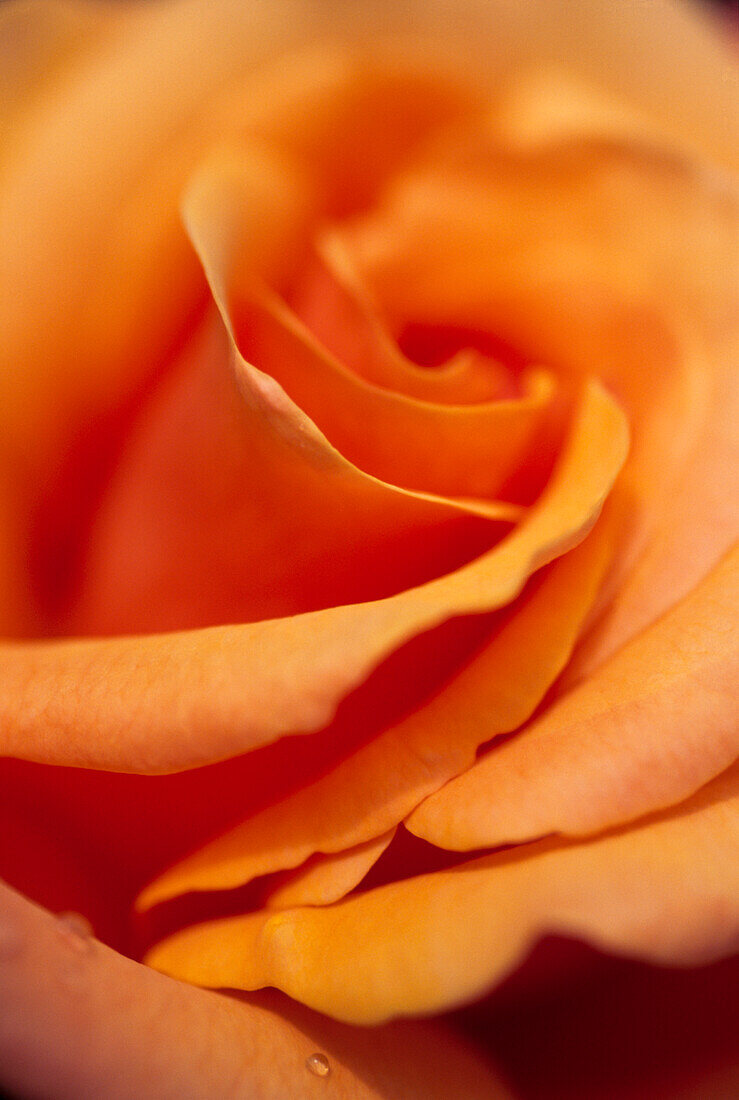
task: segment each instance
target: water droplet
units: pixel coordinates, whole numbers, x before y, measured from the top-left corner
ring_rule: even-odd
[[[329,1075],[331,1071],[329,1062],[326,1056],[321,1053],[317,1052],[310,1055],[306,1060],[306,1066],[310,1072],[320,1077],[325,1077]]]
[[[57,920],[58,928],[69,944],[79,950],[89,950],[93,935],[93,928],[89,920],[82,914],[72,911],[59,913]]]

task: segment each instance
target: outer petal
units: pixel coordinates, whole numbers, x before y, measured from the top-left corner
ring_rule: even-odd
[[[103,0],[94,6],[77,0],[57,0],[34,13],[27,2],[5,3],[0,16],[0,105],[7,139],[11,130],[17,133],[38,99],[49,93],[50,85],[58,85],[72,66],[78,66],[87,52],[94,48],[100,49],[102,35],[120,32],[121,22],[126,19],[125,7],[115,4],[106,4]]]
[[[739,675],[739,648],[736,643],[736,609],[739,604],[739,550],[733,551],[693,593],[567,695],[563,696],[515,740],[489,753],[470,770],[427,799],[406,821],[410,831],[444,848],[471,849],[530,839],[553,832],[574,835],[593,833],[680,802],[735,761],[739,754],[735,691]]]
[[[454,616],[493,610],[514,600],[532,573],[582,540],[593,525],[625,457],[628,444],[625,421],[615,402],[594,382],[586,387],[570,438],[547,490],[516,531],[493,550],[452,574],[373,603],[339,607],[282,620],[175,635],[5,647],[2,656],[4,667],[1,704],[4,753],[42,761],[115,770],[161,772],[177,770],[223,759],[291,733],[314,731],[328,722],[339,700],[356,686],[385,657],[410,638]],[[321,440],[308,420],[301,422],[282,391],[253,372],[250,400],[268,416],[289,449],[299,442],[308,460],[325,472],[325,454]]]
[[[374,32],[379,17],[393,30],[407,31],[409,26],[443,38],[447,51],[458,42],[464,50],[466,63],[492,82],[524,65],[557,63],[643,110],[662,125],[666,132],[718,160],[737,166],[736,132],[739,73],[732,44],[700,3],[653,0],[648,4],[607,5],[594,0],[554,0],[545,6],[506,0],[465,0],[450,11],[447,0],[413,0],[393,6],[392,12],[368,7],[352,10],[361,36]]]
[[[324,909],[293,909],[274,915],[262,913],[195,926],[153,948],[148,962],[164,971],[206,986],[252,988],[275,984],[292,996],[341,1019],[368,1025],[399,1014],[435,1012],[481,995],[502,977],[544,931],[579,936],[609,950],[672,964],[692,965],[718,958],[736,946],[739,935],[739,865],[735,859],[739,825],[739,772],[735,767],[674,813],[645,820],[640,826],[583,844],[545,843],[490,856],[453,869],[386,886]]]
[[[170,234],[176,206],[169,188],[169,209],[149,193],[148,215],[135,232],[139,269],[134,275],[128,249],[113,260],[104,246],[110,240],[117,253],[117,236],[141,190],[149,191],[149,175],[180,158],[178,145],[202,100],[233,74],[238,50],[216,63],[198,31],[211,38],[219,36],[193,4],[106,8],[117,28],[66,73],[63,83],[38,97],[13,142],[6,147],[0,189],[3,353],[15,369],[2,371],[4,432],[21,444],[35,428],[35,459],[43,447],[59,448],[59,429],[75,406],[88,410],[92,393],[98,403],[121,385],[122,359],[133,354],[139,368],[141,345],[148,343],[149,364],[178,330],[192,300],[193,263],[179,276],[182,234],[173,242]],[[7,17],[34,32],[45,21],[49,4],[9,5]],[[161,276],[164,268],[169,302],[162,302],[165,286],[147,282],[151,275]],[[152,296],[142,315],[141,297]],[[117,347],[122,333],[128,333],[124,348]]]
[[[264,874],[299,865],[315,852],[337,852],[367,842],[395,826],[427,794],[469,765],[480,743],[515,728],[529,716],[564,665],[596,593],[610,556],[610,530],[601,522],[582,545],[552,565],[477,656],[427,704],[382,733],[317,780],[236,827],[163,874],[142,893],[138,903],[142,909],[187,891],[229,889]]]
[[[82,941],[66,925],[0,884],[0,922],[3,950],[0,990],[5,1010],[0,1019],[0,1059],[2,1084],[20,1096],[53,1096],[58,1100],[101,1095],[114,1100],[146,1095],[147,1100],[225,1096],[247,1100],[284,1100],[285,1096],[320,1097],[330,1100],[447,1100],[458,1087],[468,1100],[505,1100],[509,1095],[482,1059],[439,1023],[405,1022],[368,1032],[335,1024],[274,993],[239,999],[220,996],[173,982],[92,940]],[[327,1080],[312,1076],[305,1061],[315,1051],[325,1052],[332,1072]]]
[[[739,325],[717,348],[706,350],[683,340],[678,344],[683,362],[682,378],[676,388],[676,412],[682,404],[686,414],[672,423],[682,423],[682,445],[673,452],[672,469],[660,468],[659,438],[668,430],[668,419],[656,424],[651,444],[635,446],[629,468],[624,471],[624,484],[633,486],[634,498],[643,500],[643,522],[634,524],[626,543],[619,577],[613,577],[618,595],[576,658],[567,678],[573,684],[591,674],[611,653],[692,591],[739,539],[739,438],[735,429],[739,412],[739,374],[734,365],[739,359]],[[735,306],[739,318],[739,296]],[[739,229],[736,250],[739,258]]]

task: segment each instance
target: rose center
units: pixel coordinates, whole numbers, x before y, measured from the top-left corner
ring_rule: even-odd
[[[420,366],[431,368],[442,367],[459,352],[473,350],[507,368],[516,375],[528,364],[528,360],[521,352],[501,338],[490,332],[449,325],[436,325],[421,323],[406,323],[397,336],[397,344],[405,356]]]

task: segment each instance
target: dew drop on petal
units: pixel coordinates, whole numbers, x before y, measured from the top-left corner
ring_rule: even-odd
[[[60,931],[71,945],[80,950],[87,950],[91,945],[93,934],[93,928],[89,920],[82,914],[72,911],[60,913],[57,917],[57,924]]]
[[[317,1052],[310,1055],[306,1060],[306,1066],[310,1072],[320,1077],[327,1077],[330,1073],[330,1065],[326,1056],[321,1053]]]

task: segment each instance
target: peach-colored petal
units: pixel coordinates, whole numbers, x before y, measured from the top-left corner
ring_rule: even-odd
[[[575,683],[593,672],[615,650],[692,591],[739,539],[739,436],[735,428],[739,417],[739,374],[734,366],[739,356],[739,325],[712,354],[683,342],[679,355],[684,359],[669,400],[673,423],[681,423],[680,443],[659,446],[669,430],[668,410],[663,408],[634,447],[622,480],[641,504],[642,517],[625,534],[622,568],[614,578],[618,594],[576,658],[568,675],[568,683]],[[739,319],[739,297],[736,306]]]
[[[739,380],[734,366],[739,346],[739,202],[735,184],[675,155],[629,143],[556,144],[512,153],[484,151],[473,140],[464,155],[478,189],[452,171],[444,177],[432,158],[389,193],[385,210],[355,224],[353,247],[364,256],[365,272],[386,307],[417,319],[481,326],[486,322],[536,360],[543,356],[564,374],[590,372],[593,363],[626,407],[635,440],[623,480],[634,499],[611,589],[619,595],[577,661],[572,676],[583,676],[698,583],[739,535],[739,442],[734,428],[739,410]],[[696,521],[686,526],[682,518],[689,513]]]
[[[151,377],[189,326],[193,307],[203,293],[203,279],[177,219],[177,198],[181,184],[204,142],[189,127],[203,100],[243,65],[243,48],[225,52],[218,63],[207,46],[224,33],[194,5],[51,4],[22,2],[2,5],[0,40],[12,59],[24,50],[25,61],[2,67],[21,113],[12,116],[0,170],[0,323],[4,333],[0,382],[3,453],[18,486],[16,552],[27,553],[35,512],[71,445],[94,434],[98,421],[132,397],[143,380]],[[60,56],[48,76],[35,82],[35,67],[52,47]],[[40,628],[32,621],[17,632]]]
[[[394,320],[491,328],[525,348],[541,338],[541,319],[524,315],[527,306],[566,287],[620,296],[624,303],[647,303],[663,317],[687,315],[707,331],[730,319],[737,286],[729,276],[737,270],[736,250],[739,195],[734,177],[658,145],[643,145],[636,140],[594,137],[523,148],[503,146],[473,123],[447,137],[391,181],[380,204],[348,224],[342,239],[385,312]],[[555,328],[553,353],[569,370],[564,332]]]
[[[92,5],[76,0],[59,0],[45,6],[42,18],[32,18],[28,3],[5,3],[0,11],[0,106],[4,127],[4,142],[10,139],[9,128],[17,131],[38,96],[49,94],[50,85],[57,85],[67,69],[80,63],[82,56],[92,48],[99,48],[101,33],[111,34],[118,30],[124,8],[120,5],[100,3]]]
[[[185,205],[185,219],[217,299],[226,312],[240,353],[246,360],[275,379],[347,459],[373,475],[406,488],[453,497],[491,498],[522,462],[538,431],[552,396],[553,384],[541,371],[524,379],[522,399],[451,407],[423,401],[377,387],[357,377],[328,355],[277,298],[255,284],[252,274],[240,279],[243,252],[249,257],[248,268],[253,271],[252,253],[255,230],[254,175],[261,176],[266,194],[280,194],[272,179],[276,174],[259,166],[255,174],[254,155],[244,155],[240,164],[210,165],[191,185]]]
[[[653,0],[646,4],[602,4],[587,0],[552,0],[544,6],[505,0],[465,0],[450,10],[447,0],[411,0],[394,4],[392,10],[368,5],[348,11],[347,23],[361,40],[381,29],[427,35],[430,40],[441,39],[446,53],[461,46],[468,71],[494,85],[523,66],[556,64],[640,110],[678,140],[719,161],[738,167],[737,141],[739,73],[734,45],[722,22],[703,3]]]
[[[571,139],[579,140],[603,137],[647,144],[670,145],[670,130],[666,127],[660,128],[648,114],[619,96],[605,93],[601,87],[578,78],[570,71],[554,64],[527,64],[505,80],[495,101],[488,122],[497,139],[507,146],[518,148],[533,148],[558,144]]]
[[[739,758],[739,732],[736,721],[735,687],[739,678],[739,648],[736,643],[736,610],[739,603],[739,551],[733,551],[691,595],[623,649],[573,691],[560,699],[512,742],[494,750],[420,806],[406,822],[411,832],[444,848],[471,849],[524,840],[554,832],[578,835],[596,832],[682,801]]]
[[[148,961],[158,969],[205,986],[252,988],[275,984],[297,999],[343,1020],[367,1025],[401,1014],[436,1012],[479,996],[502,978],[543,932],[558,932],[583,938],[608,950],[676,965],[694,965],[718,958],[735,948],[739,934],[739,866],[736,855],[739,802],[739,772],[736,768],[717,779],[677,811],[644,820],[640,825],[582,844],[549,841],[476,860],[453,869],[382,887],[326,908],[303,908],[215,921],[182,931],[151,950]]]
[[[104,50],[93,50],[50,97],[43,97],[23,133],[23,156],[13,157],[11,191],[3,180],[3,205],[8,225],[0,250],[13,293],[1,298],[11,306],[2,316],[5,349],[28,370],[15,372],[37,399],[42,390],[49,398],[33,415],[45,419],[44,435],[78,400],[65,390],[71,380],[76,395],[99,384],[110,399],[110,378],[133,360],[131,344],[120,345],[124,301],[134,323],[126,327],[138,349],[143,332],[149,340],[149,313],[142,329],[138,318],[148,295],[161,322],[162,287],[166,285],[172,312],[158,338],[165,343],[193,288],[186,285],[180,301],[158,272],[147,276],[154,246],[133,272],[127,260],[123,279],[112,248],[101,280],[101,243],[115,223],[124,191],[160,150],[168,161],[172,134],[181,132],[204,103],[211,138],[215,135],[210,97],[242,73],[250,73],[257,61],[296,43],[310,42],[329,25],[334,39],[355,44],[378,40],[394,30],[439,36],[449,51],[459,44],[480,50],[478,68],[467,58],[467,69],[489,81],[520,64],[545,57],[605,81],[615,91],[641,101],[677,129],[721,155],[735,157],[733,88],[736,74],[730,50],[698,15],[663,0],[615,14],[579,2],[576,15],[570,4],[553,2],[533,20],[529,9],[505,2],[465,3],[452,20],[444,3],[394,5],[392,13],[365,6],[326,10],[300,1],[279,6],[257,1],[246,8],[233,0],[214,9],[210,0],[191,0],[161,5],[105,6],[105,22],[122,17]],[[3,4],[2,17],[35,40],[46,33],[37,29],[55,19],[46,0]],[[100,347],[91,338],[101,312],[113,331]],[[14,394],[3,415],[27,416],[23,395]],[[183,256],[174,251],[165,266],[169,276],[177,280]],[[679,119],[674,116],[676,71],[684,97]],[[242,110],[259,97],[262,116],[271,95],[255,96],[241,95]],[[102,361],[109,363],[110,376],[99,375]],[[60,355],[66,367],[79,370],[56,370]],[[84,305],[92,289],[94,303]]]
[[[347,895],[364,877],[390,843],[396,832],[394,828],[377,837],[346,850],[327,855],[315,855],[278,885],[270,890],[266,898],[266,904],[272,908],[289,908],[306,905],[328,905]]]
[[[490,501],[474,503],[405,492],[360,472],[323,438],[268,374],[237,358],[237,372],[247,401],[239,396],[228,361],[235,352],[208,313],[152,395],[143,399],[93,521],[70,620],[61,625],[65,633],[127,633],[184,628],[279,617],[331,605],[376,599],[452,570],[491,546],[520,514],[520,508]],[[206,226],[209,246],[217,258],[237,249],[241,266],[275,276],[300,237],[311,198],[300,185],[301,174],[290,160],[259,143],[246,143],[217,152],[193,179],[186,204],[188,217],[199,228],[200,207],[239,205],[238,234],[225,219],[210,219]],[[213,286],[221,304],[223,289],[220,277]]]
[[[217,318],[207,315],[165,382],[141,406],[104,497],[92,520],[87,545],[79,556],[79,584],[61,630],[68,635],[134,633],[191,628],[282,617],[322,608],[382,598],[455,569],[492,547],[517,519],[521,509],[489,502],[479,505],[408,493],[361,473],[315,433],[312,448],[303,447],[305,421],[295,408],[284,408],[276,431],[273,405],[261,395],[273,382],[262,374],[245,404],[229,367],[229,344]]]
[[[342,454],[360,468],[381,479],[406,488],[455,498],[484,500],[494,498],[530,452],[551,405],[555,387],[550,374],[533,370],[524,377],[522,398],[454,407],[422,402],[369,387],[345,372],[278,303],[265,298],[251,306],[238,308],[241,353],[271,374],[325,433]]]
[[[167,772],[224,759],[292,733],[316,731],[329,721],[338,702],[392,651],[412,637],[457,615],[485,612],[504,606],[517,596],[531,574],[581,541],[592,527],[627,453],[628,437],[624,417],[616,404],[596,382],[586,385],[568,442],[546,491],[514,532],[494,549],[452,573],[396,595],[370,603],[337,607],[280,620],[181,634],[3,647],[4,673],[0,703],[4,753],[35,760],[125,771]],[[291,464],[298,445],[308,468],[326,478],[328,453],[318,432],[275,383],[243,364],[247,402],[271,427]]]
[[[118,1100],[144,1095],[149,1100],[225,1096],[279,1100],[291,1096],[362,1100],[447,1100],[458,1087],[468,1100],[506,1100],[509,1094],[483,1059],[441,1023],[405,1022],[370,1031],[345,1027],[307,1010],[275,992],[237,998],[217,995],[172,981],[120,955],[95,939],[81,940],[71,924],[59,920],[0,883],[0,922],[3,950],[0,989],[4,1010],[0,1019],[0,1060],[3,1088],[24,1096],[53,1096],[58,1100],[97,1096]],[[305,1060],[318,1051],[329,1060],[330,1077],[322,1079],[311,1074]]]
[[[207,41],[222,34],[191,5],[107,6],[104,13],[118,25],[45,95],[39,95],[7,154],[0,189],[3,353],[16,369],[2,373],[4,429],[13,437],[35,430],[35,449],[59,444],[59,429],[74,405],[88,409],[92,392],[100,402],[119,386],[123,360],[146,342],[166,345],[181,325],[193,292],[177,274],[178,249],[173,257],[167,241],[173,283],[148,282],[147,260],[159,251],[169,226],[150,209],[146,224],[138,226],[137,243],[149,232],[152,248],[139,253],[136,274],[129,269],[130,252],[117,267],[105,248],[139,187],[145,190],[147,175],[176,152],[184,128],[207,95],[234,74],[238,50],[214,65]],[[7,5],[11,17],[30,34],[45,20],[46,4]],[[145,291],[153,296],[142,328],[139,295]],[[123,313],[129,322],[126,348],[117,347]],[[170,331],[163,339],[160,325],[151,321],[163,311]],[[105,320],[115,319],[111,334],[105,332]],[[170,197],[170,214],[176,213],[176,194]]]
[[[295,42],[309,41],[324,28],[327,15],[311,4],[292,3],[277,14],[272,4],[222,3],[222,18],[214,18],[211,2],[137,6],[125,12],[126,33],[113,35],[113,46],[81,67],[59,95],[45,103],[25,135],[25,147],[38,158],[20,165],[17,191],[10,205],[12,233],[3,242],[3,257],[13,271],[15,244],[22,255],[15,287],[36,295],[26,315],[37,318],[48,348],[70,337],[69,324],[79,325],[78,311],[71,307],[94,280],[84,280],[80,260],[86,255],[97,270],[98,250],[92,246],[117,208],[124,179],[165,142],[173,121],[177,127],[210,93],[261,57]],[[643,101],[674,128],[721,155],[735,157],[735,65],[728,49],[695,13],[663,1],[616,13],[579,3],[576,14],[570,4],[552,3],[533,20],[529,9],[505,3],[466,3],[452,20],[444,4],[397,4],[391,14],[366,7],[330,11],[331,34],[342,40],[368,42],[393,29],[422,29],[431,37],[441,32],[448,49],[461,41],[480,49],[480,70],[485,77],[543,57],[586,71],[619,92]],[[3,16],[12,24],[19,21],[35,37],[38,26],[51,18],[47,2],[4,5]],[[55,254],[58,284],[47,294],[45,255]],[[675,118],[675,73],[679,71],[682,108]],[[22,226],[32,223],[39,249]],[[65,164],[65,181],[58,179],[58,164]],[[132,155],[132,124],[139,144]],[[107,22],[120,5],[105,8]],[[58,373],[45,380],[60,386]],[[121,282],[106,282],[106,292]],[[2,325],[9,340],[8,317]],[[476,27],[471,44],[469,26]]]
[[[283,147],[285,117],[293,123],[295,103],[307,113],[297,137],[287,143],[294,154],[307,157],[306,167],[320,180],[338,161],[336,149],[374,126],[373,140],[366,146],[373,158],[387,136],[386,152],[375,170],[381,174],[400,154],[398,113],[382,110],[383,95],[391,94],[380,65],[369,71],[338,48],[255,74],[255,63],[280,48],[299,42],[308,11],[293,3],[297,19],[284,21],[265,3],[220,21],[208,4],[188,2],[148,5],[110,5],[106,10],[118,23],[51,94],[40,97],[3,166],[0,195],[4,352],[17,369],[2,374],[4,427],[22,438],[43,428],[43,444],[57,448],[67,423],[129,393],[178,336],[202,288],[176,217],[180,192],[189,172],[207,147],[229,136],[250,132]],[[391,89],[409,109],[410,130],[401,134],[411,147],[430,128],[463,109],[448,80],[418,79],[410,68],[397,75]],[[42,20],[45,3],[21,5],[20,23],[32,29]],[[346,160],[358,170],[356,154]]]
[[[394,4],[395,26],[412,21],[417,34],[421,28],[443,35],[447,51],[461,42],[469,69],[497,82],[524,66],[556,64],[641,111],[676,139],[717,161],[739,166],[736,145],[738,111],[739,69],[733,44],[722,22],[701,3],[653,0],[648,4],[608,5],[585,0],[554,0],[545,6],[502,0],[465,0],[451,12],[445,0],[417,0],[409,5]]]
[[[480,743],[515,728],[529,716],[567,660],[583,620],[589,610],[609,560],[611,532],[603,520],[580,546],[554,563],[479,654],[429,702],[342,761],[328,773],[236,827],[168,870],[147,887],[137,901],[141,909],[188,891],[229,889],[264,874],[299,865],[315,852],[337,852],[367,842],[395,826],[420,800],[470,764]]]
[[[252,307],[241,306],[238,310],[241,352],[277,379],[348,460],[376,477],[408,489],[452,497],[483,500],[494,498],[530,452],[552,402],[554,384],[550,374],[532,371],[523,379],[524,395],[519,399],[452,407],[421,402],[369,387],[342,370],[279,303],[264,298]]]
[[[356,267],[338,232],[327,230],[317,238],[315,262],[309,263],[291,294],[291,305],[310,330],[343,364],[374,385],[421,400],[450,404],[470,404],[499,397],[506,380],[503,368],[473,349],[464,348],[443,364],[430,370],[409,359],[401,350],[383,321],[378,305]]]
[[[110,433],[109,419],[128,409],[161,374],[173,353],[187,337],[207,289],[178,216],[183,185],[206,150],[225,139],[246,135],[301,161],[300,194],[315,216],[316,188],[324,205],[330,201],[324,183],[335,172],[337,144],[347,152],[347,165],[362,177],[362,187],[374,186],[358,159],[359,133],[378,177],[432,128],[468,109],[469,95],[456,92],[449,79],[419,72],[418,66],[363,62],[338,46],[261,68],[258,64],[279,48],[302,41],[309,13],[295,3],[296,21],[286,23],[264,4],[245,14],[233,10],[233,33],[204,5],[191,1],[161,5],[112,5],[95,14],[105,30],[51,86],[35,95],[3,157],[0,185],[0,321],[4,333],[0,385],[3,444],[23,492],[19,541],[25,549],[39,514],[48,520],[51,494],[61,527],[65,508],[55,479],[72,451]],[[295,210],[288,200],[284,220],[258,222],[260,243],[248,252],[253,264],[279,254],[281,270],[295,261],[294,248],[279,233]],[[11,25],[32,37],[43,20],[44,4],[9,4]],[[297,103],[306,114],[298,139],[291,142],[283,127]],[[400,114],[383,110],[387,95],[404,104]],[[67,517],[67,538],[76,530],[74,516]],[[95,450],[85,457],[93,468],[100,460]],[[48,625],[41,621],[28,629],[42,634]],[[23,92],[24,74],[13,77]],[[409,124],[401,135],[400,116]],[[68,494],[76,505],[76,486]]]

